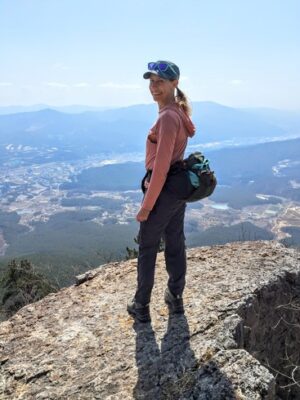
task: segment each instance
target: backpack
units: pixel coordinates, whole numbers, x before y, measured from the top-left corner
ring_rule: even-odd
[[[200,152],[194,152],[185,159],[183,161],[184,168],[186,169],[189,181],[194,188],[194,190],[186,200],[188,202],[194,202],[202,199],[211,195],[213,192],[217,184],[217,181],[214,172],[210,169],[209,160]]]
[[[217,185],[217,181],[213,171],[210,169],[209,160],[200,152],[194,152],[185,159],[184,160],[175,162],[171,167],[169,171],[166,183],[166,189],[174,194],[178,198],[186,201],[187,202],[195,202],[211,195]]]

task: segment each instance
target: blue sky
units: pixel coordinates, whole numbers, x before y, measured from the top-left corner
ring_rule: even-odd
[[[0,106],[39,104],[59,105],[81,104],[99,106],[121,106],[152,102],[147,83],[142,77],[148,61],[160,59],[172,60],[180,66],[182,77],[180,85],[192,101],[213,101],[230,106],[245,107],[260,106],[300,110],[300,1],[296,0],[210,0],[151,0],[0,0]]]

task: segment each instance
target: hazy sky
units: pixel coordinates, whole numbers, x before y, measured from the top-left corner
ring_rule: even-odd
[[[151,0],[0,0],[0,106],[45,103],[51,105],[80,104],[102,106],[122,106],[153,101],[148,92],[148,82],[141,78],[148,61],[163,59],[172,60],[180,66],[182,77],[180,85],[192,101],[213,101],[232,106],[262,106],[300,110],[300,0]]]

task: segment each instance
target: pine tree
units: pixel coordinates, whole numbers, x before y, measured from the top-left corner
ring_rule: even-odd
[[[138,250],[137,250],[134,248],[126,247],[126,253],[127,251],[126,260],[133,259],[138,257]],[[158,252],[163,252],[165,249],[165,242],[162,237],[159,244],[159,247]],[[134,241],[137,245],[138,243],[138,238],[136,237],[135,236]]]
[[[51,292],[56,292],[59,288],[54,285],[45,277],[37,272],[31,263],[25,259],[20,261],[19,263],[13,259],[9,263],[4,271],[0,280],[0,319],[5,319],[10,317],[21,308],[26,305],[32,303],[41,299]]]

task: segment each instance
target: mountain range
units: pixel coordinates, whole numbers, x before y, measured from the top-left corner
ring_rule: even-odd
[[[10,144],[36,147],[47,146],[54,146],[60,148],[66,148],[83,155],[114,151],[119,153],[137,151],[144,151],[145,136],[156,118],[157,109],[155,104],[146,104],[121,108],[81,112],[72,114],[51,109],[45,109],[12,114],[0,115],[0,146],[4,147]],[[300,136],[300,112],[289,112],[277,110],[253,109],[241,109],[229,107],[210,102],[194,102],[193,107],[193,119],[197,128],[197,134],[190,142],[190,146],[213,143],[215,147],[222,142],[226,145],[245,144],[270,140],[270,138],[286,138]]]

